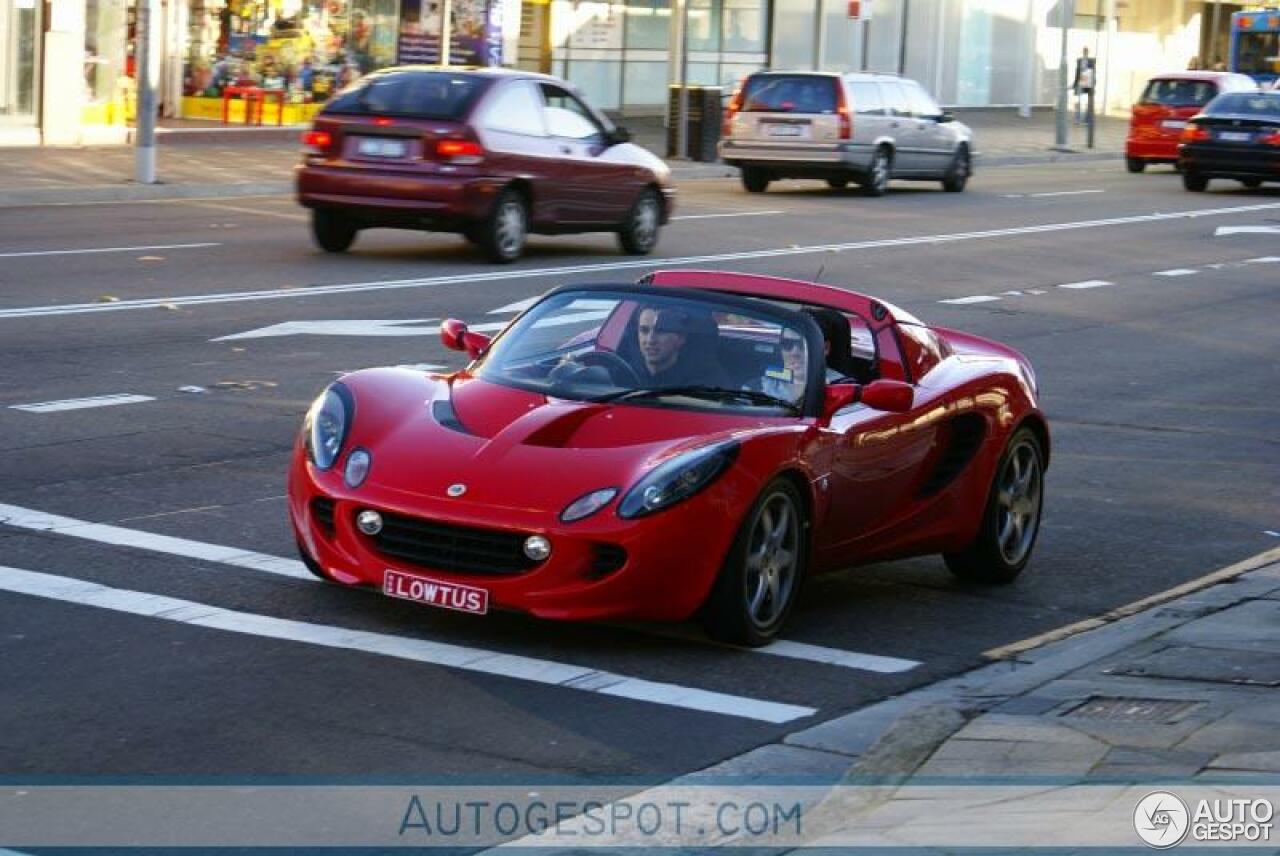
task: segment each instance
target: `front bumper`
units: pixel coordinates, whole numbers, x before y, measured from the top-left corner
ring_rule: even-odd
[[[491,608],[523,612],[544,618],[574,620],[628,619],[677,622],[691,616],[706,598],[737,531],[739,498],[750,493],[730,471],[695,497],[652,516],[629,522],[616,516],[613,505],[584,520],[563,525],[553,513],[511,508],[497,509],[460,499],[436,498],[368,484],[354,491],[344,486],[338,465],[330,471],[318,471],[297,449],[289,472],[288,499],[290,518],[300,547],[336,581],[350,585],[382,586],[384,572],[390,569],[488,590]],[[553,547],[551,556],[528,571],[498,575],[452,572],[391,557],[377,549],[376,541],[355,528],[355,515],[366,508],[445,524],[548,537]],[[601,574],[601,547],[625,551],[625,560],[614,570]],[[333,500],[332,524],[318,520],[312,509],[316,497]]]

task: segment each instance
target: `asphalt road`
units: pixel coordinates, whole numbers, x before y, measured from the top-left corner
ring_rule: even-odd
[[[0,772],[12,775],[570,776],[664,778],[709,765],[787,733],[983,662],[984,651],[1107,611],[1277,545],[1279,527],[1280,237],[1259,232],[1214,236],[1219,227],[1280,225],[1280,192],[1216,182],[1207,194],[1187,194],[1170,171],[1128,176],[1118,163],[988,169],[961,195],[904,183],[879,200],[796,181],[750,196],[730,179],[685,182],[679,215],[650,259],[618,256],[611,236],[536,238],[518,265],[490,267],[459,237],[388,231],[362,234],[350,255],[326,256],[310,244],[304,213],[285,197],[0,208],[0,505],[0,670]],[[721,648],[698,638],[696,629],[557,625],[503,614],[472,620],[310,581],[261,556],[294,558],[283,501],[286,456],[308,403],[339,372],[379,364],[461,365],[430,331],[445,316],[496,324],[513,316],[503,309],[565,282],[629,281],[664,265],[716,267],[814,279],[878,295],[926,319],[1011,343],[1035,362],[1055,438],[1042,533],[1032,565],[1013,587],[980,590],[955,584],[937,557],[885,564],[814,580],[791,621],[787,654]],[[705,694],[727,712],[622,698],[571,686],[455,668],[352,645],[342,630],[366,631],[395,644],[424,640],[575,666]],[[14,407],[109,395],[139,396],[133,403],[75,409]],[[300,622],[272,637],[254,615]],[[888,672],[858,654],[906,660]],[[185,621],[214,611],[225,620],[215,628]],[[70,581],[99,583],[119,591],[90,593]],[[144,599],[127,592],[164,596],[203,607]]]

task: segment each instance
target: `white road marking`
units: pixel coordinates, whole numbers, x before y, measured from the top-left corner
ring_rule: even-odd
[[[541,295],[532,297],[511,303],[506,305],[489,311],[489,314],[513,314],[523,312],[541,299]]]
[[[438,335],[440,329],[439,318],[418,319],[289,321],[241,333],[216,338],[211,340],[215,342],[300,335],[355,336],[368,337],[398,337]],[[408,327],[403,325],[425,324],[430,322],[437,322],[428,327]]]
[[[35,413],[48,413],[109,406],[122,405],[155,401],[153,397],[143,395],[123,394],[115,394],[102,396],[18,405],[11,405],[9,409]]]
[[[1201,272],[1195,269],[1178,268],[1154,272],[1153,276],[1170,277],[1179,277],[1193,275]]]
[[[203,202],[193,207],[213,209],[264,217],[271,217],[288,220],[305,222],[309,219],[306,215],[243,207],[225,204]]]
[[[0,524],[36,531],[49,532],[98,542],[219,563],[247,569],[307,580],[315,579],[301,562],[246,550],[85,521],[46,513],[12,505],[0,504]]]
[[[1280,538],[1280,532],[1275,531],[1271,530],[1264,530],[1263,533],[1270,536]]]
[[[0,253],[0,258],[35,257],[61,255],[77,255],[101,253],[115,253],[160,250],[166,250],[216,247],[222,244],[214,242],[192,243],[164,245],[149,245],[145,246],[55,250]]]
[[[1023,296],[1024,292],[1020,290],[1010,290],[1001,293],[1001,296]]]
[[[1270,256],[1266,257],[1260,257],[1249,259],[1244,262],[1247,264],[1259,264],[1280,263],[1280,256]]]
[[[918,661],[875,655],[865,654],[786,640],[777,640],[759,651],[765,654],[826,664],[864,671],[883,673],[896,673],[908,671],[922,665]]]
[[[222,631],[366,653],[667,706],[779,724],[813,715],[817,709],[645,680],[569,664],[432,641],[305,622],[233,610],[202,603],[102,585],[66,577],[0,566],[0,590]]]
[[[985,295],[976,295],[972,296],[941,300],[938,302],[946,304],[963,305],[996,301],[1003,299],[999,296]]]
[[[1030,197],[1037,198],[1077,195],[1105,193],[1105,189],[1086,189],[1080,190],[1035,193],[1029,194]]]
[[[1214,237],[1225,236],[1229,236],[1235,234],[1280,234],[1280,226],[1250,225],[1243,226],[1225,226],[1219,227],[1215,230]]]
[[[783,210],[764,210],[759,211],[728,213],[700,214],[694,215],[679,215],[669,218],[672,220],[693,220],[723,218],[744,217],[777,215],[785,213]]]
[[[375,291],[566,276],[572,274],[596,274],[600,272],[694,265],[818,254],[830,252],[941,244],[1038,234],[1249,213],[1280,208],[1280,202],[1251,205],[1025,226],[981,231],[920,236],[703,255],[540,268],[490,270],[480,273],[454,274],[412,279],[363,282],[292,289],[273,288],[253,291],[124,300],[113,303],[56,304],[0,310],[0,319],[69,315],[147,309],[168,304],[183,306],[290,299]]]
[[[1077,282],[1060,284],[1056,287],[1065,289],[1078,290],[1090,289],[1114,285],[1113,282],[1101,280],[1088,280]]]

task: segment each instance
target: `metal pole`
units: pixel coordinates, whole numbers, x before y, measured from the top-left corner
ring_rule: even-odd
[[[900,33],[900,44],[898,68],[898,75],[905,75],[905,68],[907,45],[908,26],[910,7],[910,0],[902,0],[902,13]]]
[[[1036,59],[1035,42],[1034,7],[1034,0],[1026,0],[1024,45],[1025,61],[1023,72],[1024,76],[1022,91],[1022,102],[1019,109],[1020,118],[1031,119],[1031,103],[1033,99],[1033,94]]]
[[[452,5],[452,0],[443,0],[442,9],[440,58],[440,65],[447,67],[451,64]]]
[[[862,37],[861,54],[861,70],[866,71],[869,67],[869,59],[868,55],[869,47],[869,39],[870,17],[864,16],[861,21]]]
[[[155,85],[151,68],[151,55],[153,48],[151,41],[151,28],[153,4],[158,5],[159,0],[138,0],[135,35],[136,71],[137,78],[135,172],[137,182],[145,184],[157,183],[156,170],[155,129],[156,98]]]
[[[689,97],[688,88],[688,10],[689,0],[680,0],[681,9],[680,24],[680,82],[677,139],[677,153],[679,158],[687,160],[689,147],[688,132]]]
[[[816,0],[815,40],[814,69],[820,72],[823,68],[825,55],[826,21],[824,5],[824,0]]]
[[[1206,68],[1216,70],[1215,67],[1219,59],[1217,52],[1218,35],[1219,31],[1221,5],[1219,1],[1215,0],[1211,20],[1209,47],[1210,56],[1207,60]]]
[[[1074,0],[1059,0],[1059,11],[1061,34],[1061,44],[1059,70],[1059,79],[1055,136],[1055,146],[1062,147],[1067,146],[1067,115],[1069,107],[1068,90],[1069,86],[1068,69],[1069,31],[1074,19]]]

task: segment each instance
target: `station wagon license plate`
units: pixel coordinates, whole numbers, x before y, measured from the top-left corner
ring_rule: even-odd
[[[1248,132],[1240,132],[1224,131],[1218,133],[1218,139],[1223,141],[1238,142],[1249,142],[1252,138],[1252,134]]]
[[[771,124],[766,126],[766,133],[771,136],[780,137],[799,137],[803,135],[803,128],[797,125],[781,124]]]
[[[487,590],[388,569],[384,571],[383,593],[390,597],[412,601],[442,608],[479,615],[486,614],[488,610],[489,594]]]
[[[360,140],[358,147],[359,155],[388,158],[400,158],[405,156],[407,152],[407,146],[405,141],[370,138]]]

